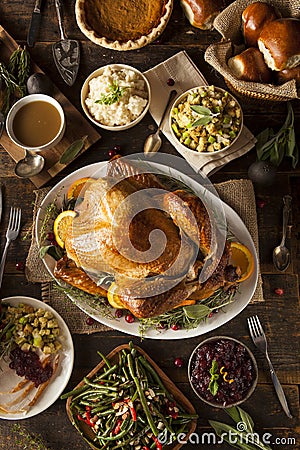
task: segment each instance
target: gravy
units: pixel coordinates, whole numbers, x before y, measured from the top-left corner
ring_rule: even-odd
[[[42,146],[50,142],[55,138],[59,131],[61,126],[61,118],[59,113],[53,105],[44,101],[33,101],[21,107],[14,117],[12,126],[14,134],[17,140],[25,146],[30,147],[37,147]]]

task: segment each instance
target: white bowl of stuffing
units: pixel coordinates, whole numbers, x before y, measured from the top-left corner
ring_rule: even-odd
[[[169,118],[169,124],[172,136],[184,150],[189,150],[195,153],[211,155],[213,153],[218,153],[226,150],[234,144],[240,135],[243,125],[243,115],[241,107],[237,100],[228,92],[216,86],[198,86],[187,91],[182,94],[176,99],[171,108]]]
[[[151,97],[151,92],[149,83],[143,73],[131,66],[120,64],[110,64],[97,69],[88,76],[83,85],[81,91],[81,104],[84,111],[88,118],[96,125],[102,128],[112,131],[121,131],[132,127],[142,120],[149,108]]]

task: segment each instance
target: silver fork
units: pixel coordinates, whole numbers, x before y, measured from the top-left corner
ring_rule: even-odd
[[[266,337],[258,316],[257,315],[248,318],[247,320],[251,337],[253,341],[256,346],[261,352],[265,354],[267,360],[269,365],[271,376],[276,392],[284,411],[289,418],[292,418],[283,389],[276,374],[268,354],[268,350]]]
[[[0,288],[2,283],[3,275],[6,259],[7,254],[10,243],[16,239],[18,237],[20,229],[21,217],[21,209],[19,208],[11,207],[10,212],[8,227],[6,233],[6,241],[1,260],[0,265]]]

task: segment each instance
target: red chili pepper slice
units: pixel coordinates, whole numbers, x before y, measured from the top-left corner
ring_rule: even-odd
[[[112,432],[113,435],[117,435],[120,432],[122,421],[121,419],[118,419],[115,427]]]
[[[156,449],[158,450],[162,450],[162,445],[156,436],[153,435],[152,438],[154,441],[156,445]]]

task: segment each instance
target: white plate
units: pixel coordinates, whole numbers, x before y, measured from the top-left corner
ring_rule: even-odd
[[[16,307],[20,303],[24,303],[30,305],[35,308],[41,308],[52,312],[58,323],[60,330],[60,341],[62,344],[62,348],[59,352],[59,360],[57,369],[51,381],[35,404],[31,407],[27,413],[7,414],[0,412],[0,418],[3,419],[13,420],[26,419],[42,412],[54,403],[59,397],[65,388],[68,382],[72,372],[74,359],[74,351],[72,339],[70,332],[66,324],[59,314],[53,309],[53,308],[41,301],[33,298],[20,296],[4,298],[2,301]],[[7,377],[16,376],[16,384],[23,379],[17,376],[13,370],[7,368],[7,364],[2,361],[1,366],[3,372],[0,371],[0,377],[1,391],[8,381]]]
[[[251,236],[244,223],[235,211],[226,204],[222,202],[224,212],[227,220],[227,224],[232,234],[242,243],[247,246],[255,257],[255,266],[252,275],[245,281],[241,283],[234,302],[226,307],[205,322],[201,323],[197,328],[186,330],[182,329],[176,331],[170,330],[159,331],[155,329],[147,330],[144,336],[147,338],[172,340],[192,337],[201,335],[217,328],[226,323],[239,314],[247,305],[250,301],[255,291],[258,275],[258,262],[255,247]],[[106,162],[99,162],[79,169],[66,177],[53,187],[44,199],[37,214],[36,227],[35,229],[37,242],[39,239],[40,233],[40,229],[43,219],[46,205],[47,205],[55,200],[59,192],[60,198],[66,193],[71,184],[79,178],[88,177],[98,177],[105,176],[106,170]],[[131,324],[127,323],[124,318],[118,319],[111,319],[103,316],[95,309],[89,305],[70,296],[76,305],[94,319],[108,326],[120,331],[136,336],[140,336],[138,320]],[[156,168],[167,175],[172,176],[176,179],[180,179],[190,186],[194,188],[195,192],[199,192],[199,183],[186,175],[172,168],[156,163],[150,163]],[[43,260],[48,271],[52,276],[55,263],[54,259],[47,254]],[[210,199],[214,202],[213,193]]]

